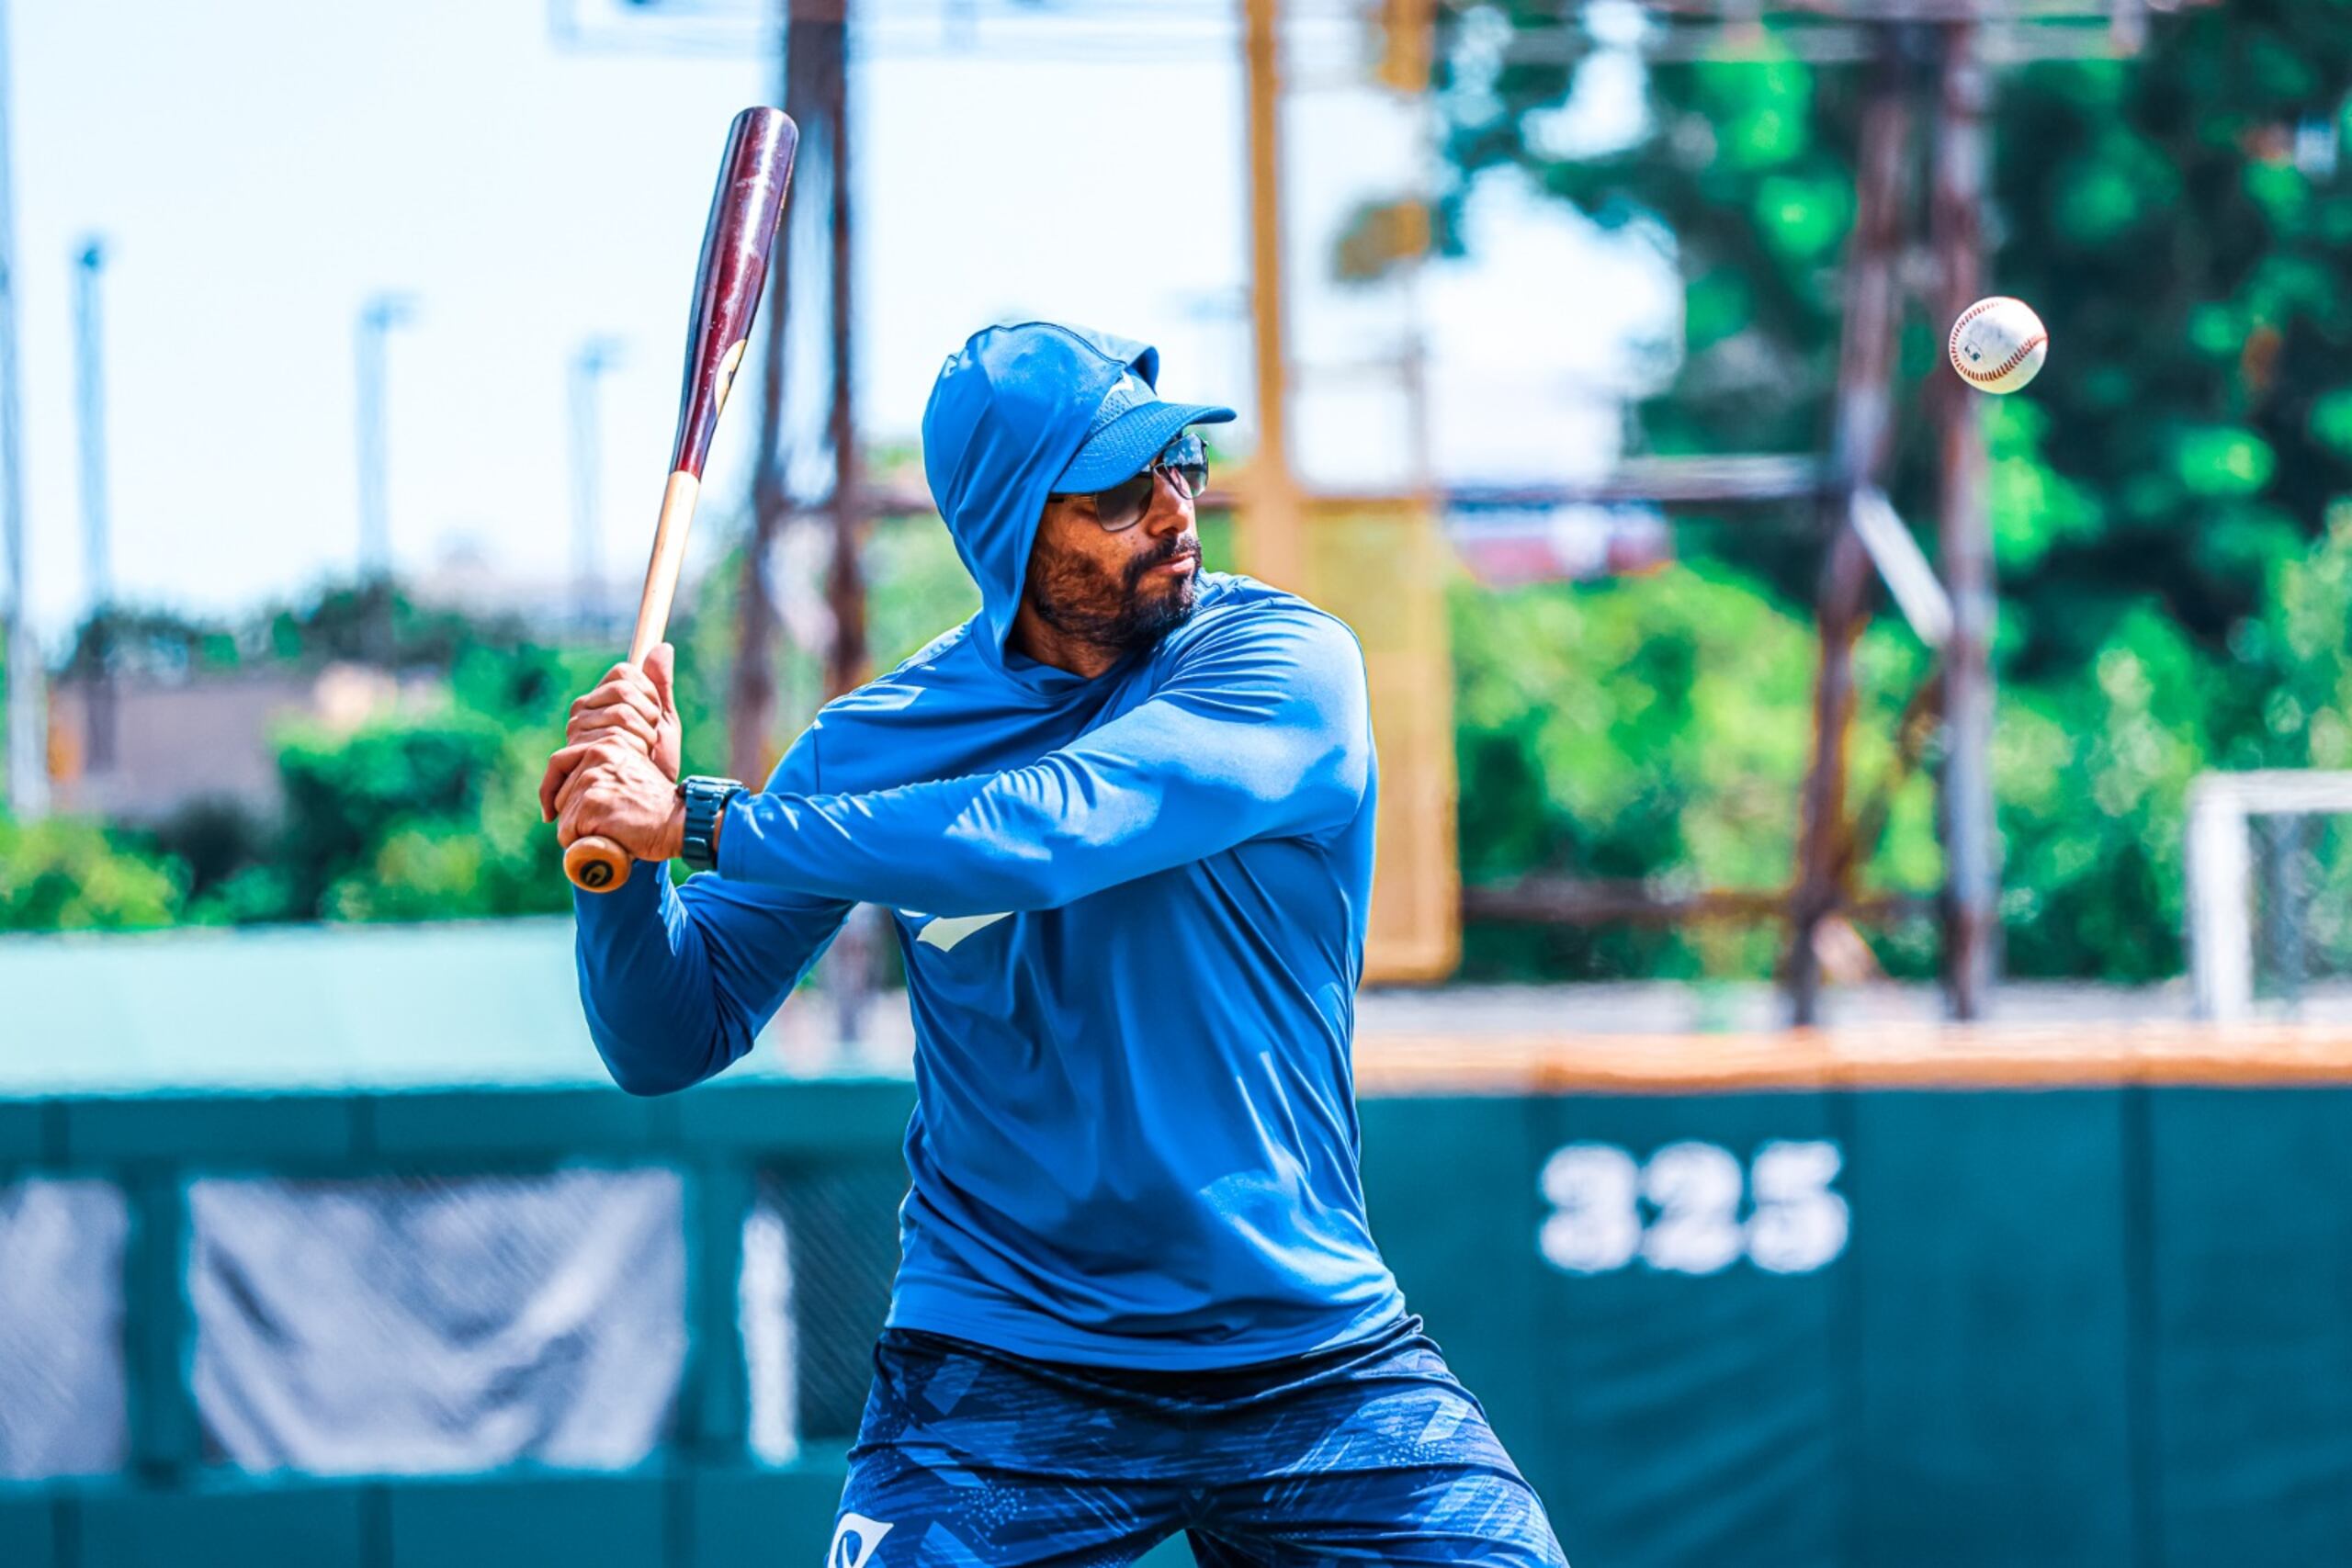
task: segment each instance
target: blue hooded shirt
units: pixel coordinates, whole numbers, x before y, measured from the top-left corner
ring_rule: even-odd
[[[1238,575],[1203,574],[1193,614],[1159,642],[1091,680],[1031,660],[1007,647],[1044,502],[1109,389],[1129,369],[1156,384],[1157,352],[1119,338],[1037,324],[980,332],[944,367],[923,421],[926,477],[985,607],[894,671],[825,706],[759,794],[737,798],[721,828],[718,871],[673,888],[664,866],[638,866],[620,890],[576,897],[581,993],[595,1043],[618,1084],[637,1094],[682,1089],[735,1061],[860,901],[888,908],[903,958],[916,1043],[917,1106],[904,1143],[911,1186],[900,1212],[902,1256],[888,1321],[1043,1359],[1169,1371],[1230,1367],[1311,1352],[1380,1331],[1404,1308],[1365,1223],[1350,1047],[1373,874],[1376,774],[1363,653],[1345,625],[1300,599]]]

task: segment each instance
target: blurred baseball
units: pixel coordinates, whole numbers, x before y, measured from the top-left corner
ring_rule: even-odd
[[[1973,386],[1990,393],[2009,393],[2022,389],[2034,378],[2045,360],[2049,337],[2041,321],[2030,307],[2011,297],[1993,297],[1977,301],[1961,313],[1952,327],[1949,342],[1950,355],[1955,370]]]

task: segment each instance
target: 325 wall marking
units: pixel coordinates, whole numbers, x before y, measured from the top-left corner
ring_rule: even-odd
[[[1658,1149],[1644,1163],[1624,1148],[1602,1143],[1575,1143],[1557,1149],[1543,1167],[1539,1186],[1552,1211],[1539,1228],[1539,1251],[1554,1267],[1579,1276],[1610,1272],[1639,1263],[1656,1271],[1713,1275],[1745,1258],[1768,1273],[1792,1274],[1820,1269],[1843,1253],[1849,1231],[1849,1209],[1831,1185],[1843,1166],[1839,1146],[1829,1141],[1773,1141],[1761,1145],[1748,1168],[1719,1145],[1683,1140]]]

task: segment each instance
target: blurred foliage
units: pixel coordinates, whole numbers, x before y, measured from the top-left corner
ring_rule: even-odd
[[[1730,568],[1702,559],[1614,581],[1487,591],[1462,581],[1452,589],[1464,878],[1476,885],[1541,872],[1595,881],[1637,880],[1663,892],[1784,886],[1794,861],[1797,808],[1812,723],[1813,629],[1809,615]],[[2007,968],[2018,976],[2146,981],[2180,972],[2186,788],[2206,768],[2352,768],[2352,500],[2332,507],[2323,537],[2272,565],[2267,590],[2217,659],[2149,598],[2118,618],[2082,667],[2003,688],[1993,757],[2004,863]],[[1858,808],[1884,796],[1887,823],[1861,870],[1865,888],[1931,895],[1942,874],[1930,782],[1924,769],[1896,782],[1894,747],[1903,702],[1929,669],[1927,654],[1902,626],[1882,620],[1860,642],[1850,794]],[[1770,976],[1779,952],[1779,930],[1698,924],[1674,930],[1472,928],[1465,972],[1479,978]],[[1878,957],[1891,975],[1933,974],[1933,931],[1901,927],[1878,934]]]
[[[408,919],[556,911],[570,906],[552,829],[540,823],[536,787],[548,754],[560,743],[568,704],[616,660],[615,649],[559,647],[528,634],[521,618],[415,604],[391,584],[331,585],[307,603],[275,605],[232,623],[152,610],[120,610],[79,628],[63,672],[84,675],[104,652],[120,672],[165,683],[263,665],[319,670],[341,661],[387,662],[401,673],[401,698],[354,728],[295,723],[275,737],[282,810],[270,821],[237,801],[198,799],[145,829],[107,829],[61,819],[0,832],[0,929],[343,919]],[[718,705],[707,678],[682,678],[681,710],[705,722]],[[682,639],[695,631],[691,607],[680,616]]]
[[[2147,597],[2208,648],[2254,611],[2272,563],[2316,533],[2327,502],[2352,489],[2352,172],[2339,156],[2352,72],[2352,6],[2261,0],[2152,17],[2149,48],[2135,60],[2041,63],[1996,73],[1991,287],[2030,299],[2053,327],[2052,359],[2025,404],[1996,405],[1996,518],[2015,617],[2005,654],[2023,675],[2081,665]],[[1671,385],[1644,409],[1643,435],[1658,452],[1800,450],[1819,446],[1834,366],[1843,250],[1852,218],[1855,143],[1871,66],[1799,62],[1760,33],[1759,58],[1651,64],[1643,130],[1616,147],[1561,149],[1548,131],[1581,73],[1604,49],[1544,0],[1498,0],[1440,10],[1448,40],[1438,67],[1455,184],[1440,231],[1454,234],[1470,180],[1489,168],[1513,166],[1600,223],[1656,222],[1670,234],[1685,283],[1685,360]],[[1802,539],[1753,528],[1726,535],[1720,547],[1795,597],[1810,592],[1815,552]],[[1903,343],[1902,386],[1942,385],[1940,324],[1914,310]],[[1896,496],[1909,516],[1932,515],[1922,426],[1915,423]],[[1510,38],[1537,31],[1582,47],[1515,54]],[[1908,34],[1925,108],[1932,28]]]
[[[1797,801],[1811,721],[1811,615],[1757,573],[1703,556],[1640,577],[1488,592],[1462,578],[1449,589],[1455,656],[1464,873],[1475,884],[1536,872],[1645,883],[1667,892],[1780,886],[1793,862]],[[58,820],[0,829],[0,928],[46,930],[297,919],[415,919],[557,911],[568,907],[552,831],[538,820],[535,785],[570,702],[611,663],[610,649],[548,647],[490,628],[469,636],[429,692],[345,733],[299,724],[277,737],[285,809],[276,822],[203,802],[141,833]],[[2017,975],[2143,979],[2177,971],[2183,797],[2188,777],[2205,766],[2352,767],[2352,501],[2332,507],[2319,539],[2271,560],[2256,612],[2235,624],[2219,658],[2149,596],[2120,615],[2081,665],[2004,687],[1995,761],[2007,866],[2007,963]],[[1473,977],[1751,977],[1770,973],[1781,938],[1773,928],[1721,923],[1675,929],[1473,930],[1466,970]],[[974,592],[936,523],[905,520],[876,529],[872,627],[879,662],[895,661],[970,611]],[[1926,653],[1898,623],[1877,621],[1860,642],[1852,792],[1859,807],[1889,792],[1901,705],[1929,668]],[[731,570],[713,573],[678,632],[689,767],[718,767]],[[1894,788],[1863,879],[1881,891],[1931,892],[1941,872],[1928,780],[1917,772]],[[1994,419],[1996,482],[2041,486],[2037,515],[2064,514],[2066,480],[2030,458],[2041,420],[2031,404],[2009,403]],[[1931,974],[1934,935],[1923,926],[1877,933],[1880,958],[1892,974]],[[1208,541],[1216,558],[1231,549],[1221,525]]]
[[[479,617],[415,604],[391,586],[329,587],[309,604],[277,605],[233,623],[156,611],[121,611],[80,628],[66,670],[83,674],[107,648],[118,670],[159,681],[195,679],[259,664],[318,669],[387,647],[402,680],[401,699],[354,728],[295,722],[274,737],[282,807],[272,821],[232,801],[198,800],[141,830],[54,819],[19,829],[0,821],[0,930],[311,920],[406,920],[559,912],[571,907],[553,828],[540,821],[537,790],[548,754],[560,745],[568,705],[618,660],[620,647],[560,643],[513,616]],[[969,613],[978,596],[936,520],[896,520],[877,525],[870,550],[872,640],[883,662],[895,662]],[[673,618],[686,768],[714,773],[726,768],[725,680],[733,648],[740,558],[726,559],[707,574]],[[781,656],[779,733],[793,734],[814,708],[820,682],[814,656],[792,645]]]
[[[1781,886],[1794,861],[1797,802],[1811,734],[1812,626],[1748,577],[1703,561],[1591,585],[1544,585],[1495,592],[1458,581],[1450,595],[1455,660],[1463,878],[1473,885],[1542,872],[1596,881],[1638,881],[1661,893]],[[1465,969],[1477,978],[1768,976],[1781,939],[1777,930],[1724,922],[1669,928],[1473,929]],[[1894,742],[1903,698],[1927,670],[1924,652],[1895,627],[1870,629],[1856,651],[1862,694],[1852,754],[1857,800],[1894,779]],[[1865,873],[1877,886],[1922,886],[1939,868],[1929,791],[1915,776],[1892,791],[1887,824]],[[1926,955],[1894,953],[1889,965],[1917,974]]]
[[[0,931],[76,931],[136,929],[171,924],[180,908],[183,874],[176,862],[147,852],[128,839],[91,823],[58,818],[21,824],[0,813]]]
[[[306,603],[275,604],[236,622],[208,620],[166,608],[119,605],[85,620],[77,629],[60,675],[85,676],[105,659],[121,674],[174,680],[254,663],[366,661],[401,670],[447,670],[470,647],[519,645],[528,639],[520,615],[477,616],[451,607],[418,604],[390,581],[326,585]]]
[[[2205,767],[2352,766],[2344,712],[2352,688],[2344,513],[2352,465],[2352,163],[2340,158],[2352,72],[2352,5],[2256,0],[2152,17],[2149,48],[2135,60],[2042,63],[1996,73],[1990,288],[2030,299],[2053,329],[2052,360],[2028,395],[1984,404],[2001,600],[1997,755],[2007,967],[2019,975],[2149,978],[2180,967],[2181,829],[2187,781]],[[1685,529],[1690,568],[1645,582],[1540,590],[1455,607],[1462,668],[1464,873],[1474,882],[1542,869],[1701,886],[1777,887],[1789,877],[1813,658],[1807,633],[1820,545],[1803,529]],[[1442,8],[1436,74],[1454,183],[1440,211],[1441,243],[1457,243],[1469,186],[1489,169],[1513,168],[1605,227],[1644,223],[1667,233],[1684,282],[1684,357],[1673,380],[1640,410],[1639,440],[1657,453],[1817,450],[1826,432],[1866,65],[1807,65],[1761,32],[1760,58],[1650,64],[1642,123],[1614,145],[1568,144],[1559,132],[1579,75],[1644,26],[1626,7],[1591,7],[1586,31],[1546,0],[1488,0]],[[1472,932],[1472,962],[1500,973],[1762,972],[1770,953],[1734,944],[1699,952],[1693,934]],[[1897,703],[1924,668],[1906,633],[1881,625],[1864,640],[1855,787],[1867,793]],[[1941,874],[1926,788],[1905,791],[1866,883],[1929,892]],[[1914,303],[1903,335],[1897,383],[1909,405],[1943,378],[1940,328]],[[1912,422],[1894,489],[1906,517],[1933,521],[1928,426]],[[1745,649],[1747,680],[1718,698],[1702,674]],[[1900,933],[1879,946],[1890,968],[1908,968],[1932,950]],[[1548,672],[1496,674],[1498,635]],[[1923,84],[1933,34],[1917,28],[1905,41]],[[1512,48],[1521,33],[1570,40],[1568,50]]]
[[[2029,395],[1983,404],[2001,611],[1995,773],[2004,853],[2005,963],[2018,976],[2148,979],[2180,967],[2181,836],[2187,784],[2202,769],[2352,765],[2352,212],[2344,84],[2352,80],[2352,5],[2251,0],[2152,17],[2150,48],[2133,61],[2038,64],[1997,74],[1989,287],[2031,299],[2054,329],[2052,361]],[[561,908],[568,897],[532,792],[570,696],[590,686],[615,650],[552,646],[520,628],[416,607],[386,589],[346,588],[229,626],[126,612],[83,639],[144,671],[189,673],[255,660],[320,661],[361,656],[432,674],[440,700],[384,714],[346,735],[300,728],[280,738],[286,814],[270,825],[195,810],[142,836],[56,823],[0,831],[0,920],[18,927],[299,919],[407,919]],[[1544,873],[1689,891],[1786,885],[1811,720],[1812,594],[1822,548],[1804,527],[1688,527],[1682,565],[1600,584],[1450,591],[1457,669],[1463,870],[1473,884]],[[1649,67],[1642,124],[1614,146],[1571,134],[1570,97],[1631,8],[1588,6],[1607,43],[1562,27],[1555,0],[1470,0],[1441,8],[1436,73],[1454,187],[1437,213],[1440,243],[1457,243],[1470,182],[1511,168],[1605,226],[1640,225],[1666,236],[1684,281],[1683,354],[1671,381],[1639,408],[1638,443],[1656,453],[1816,450],[1824,437],[1865,67],[1808,64],[1785,52]],[[1905,627],[1882,617],[1860,640],[1851,799],[1886,808],[1861,879],[1872,891],[1931,894],[1943,871],[1927,768],[1894,786],[1896,719],[1929,662]],[[1777,957],[1776,930],[1733,926],[1469,933],[1467,970],[1479,976],[1762,976]],[[867,562],[875,660],[885,668],[971,611],[975,594],[935,521],[880,524]],[[713,571],[677,631],[689,768],[724,768],[724,690],[739,563]],[[1945,378],[1939,326],[1913,303],[1897,367],[1906,407]],[[1391,210],[1361,211],[1339,269],[1371,276],[1399,252]],[[1912,421],[1894,486],[1905,516],[1933,522],[1925,424]],[[780,736],[807,717],[820,683],[813,656],[790,647],[779,657]],[[1928,973],[1933,932],[1905,927],[1872,934],[1891,972]],[[1579,50],[1512,50],[1520,31],[1586,40]],[[877,471],[911,471],[904,451],[877,456]]]

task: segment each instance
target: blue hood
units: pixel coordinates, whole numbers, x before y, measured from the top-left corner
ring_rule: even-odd
[[[1046,321],[982,329],[944,362],[922,422],[923,457],[928,486],[966,566],[981,592],[987,637],[979,639],[986,653],[999,664],[1015,619],[1035,535],[1053,483],[1085,442],[1091,420],[1114,384],[1130,369],[1155,387],[1159,362],[1156,347],[1114,335]]]

